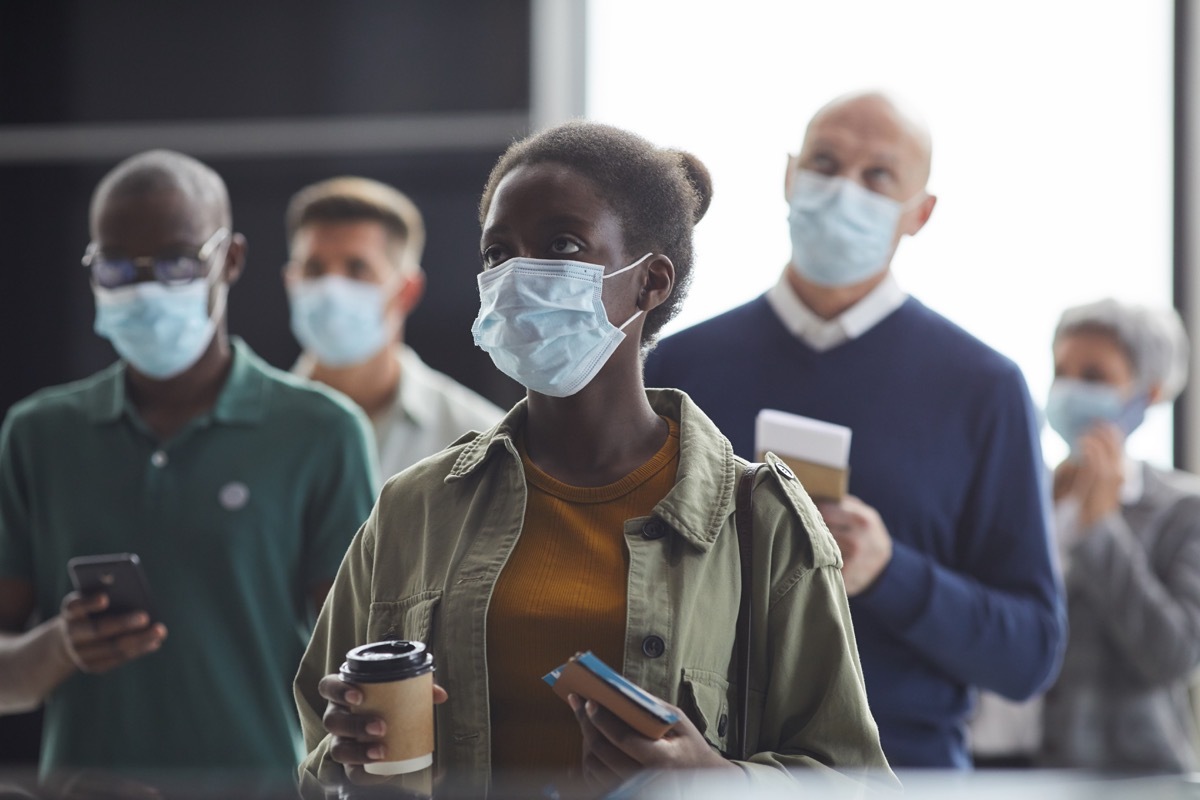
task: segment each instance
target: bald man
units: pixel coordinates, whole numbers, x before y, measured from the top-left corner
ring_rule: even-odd
[[[964,725],[978,687],[1025,699],[1047,686],[1057,672],[1064,640],[1064,613],[1047,537],[1046,496],[1034,410],[1022,375],[1013,363],[904,292],[891,272],[891,260],[902,238],[920,233],[937,204],[927,189],[932,145],[927,130],[895,101],[879,92],[840,96],[819,110],[808,126],[799,154],[789,158],[784,188],[790,208],[792,257],[776,284],[757,299],[663,340],[646,361],[646,385],[682,388],[713,418],[742,457],[755,458],[755,416],[764,408],[779,409],[852,428],[848,496],[818,505],[838,541],[868,696],[892,767],[969,767]]]
[[[269,367],[226,329],[226,296],[244,267],[245,239],[233,231],[228,197],[221,177],[200,162],[178,153],[154,150],[123,161],[102,180],[94,193],[90,221],[92,241],[83,259],[96,301],[95,331],[112,343],[121,360],[91,378],[41,391],[12,407],[0,432],[0,660],[0,714],[46,705],[41,760],[43,774],[74,768],[134,769],[235,768],[290,777],[298,759],[299,729],[289,688],[312,624],[351,537],[369,513],[373,501],[374,457],[367,420],[347,398]],[[107,614],[108,596],[72,592],[66,563],[71,557],[136,552],[144,568],[155,607]],[[44,621],[24,631],[30,616]]]

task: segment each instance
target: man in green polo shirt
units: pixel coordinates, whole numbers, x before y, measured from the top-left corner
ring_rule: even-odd
[[[156,770],[220,768],[291,774],[301,752],[291,682],[309,636],[311,620],[327,593],[347,545],[373,505],[374,457],[367,420],[347,398],[267,366],[241,341],[226,334],[225,296],[244,266],[245,239],[233,232],[225,184],[211,168],[178,153],[151,150],[122,162],[99,183],[91,205],[92,244],[85,257],[96,300],[96,331],[110,340],[123,359],[89,379],[40,391],[12,408],[0,430],[0,648],[0,714],[45,705],[42,773],[77,767]],[[146,572],[158,618],[153,624],[141,611],[105,619],[91,616],[106,606],[106,596],[72,594],[66,564],[72,556],[137,552]],[[19,633],[35,611],[43,623]]]

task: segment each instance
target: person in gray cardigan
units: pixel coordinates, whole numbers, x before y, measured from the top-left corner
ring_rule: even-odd
[[[1043,699],[1043,745],[1037,761],[1044,766],[1126,772],[1183,772],[1197,769],[1196,726],[1188,695],[1189,680],[1200,663],[1200,479],[1181,471],[1164,471],[1131,459],[1125,452],[1125,439],[1141,422],[1148,406],[1173,400],[1187,381],[1188,341],[1178,315],[1172,309],[1155,309],[1107,299],[1063,311],[1053,339],[1055,374],[1046,409],[1047,421],[1071,447],[1071,453],[1054,471],[1055,519],[1068,601],[1069,641],[1059,678]]]

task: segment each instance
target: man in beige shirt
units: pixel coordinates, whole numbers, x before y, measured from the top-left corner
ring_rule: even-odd
[[[487,429],[502,417],[503,411],[481,396],[425,364],[403,340],[404,321],[419,303],[426,284],[420,263],[425,239],[423,218],[414,203],[397,189],[362,177],[336,177],[304,188],[292,198],[286,215],[290,258],[283,275],[290,302],[292,330],[304,349],[293,371],[336,388],[354,400],[372,419],[383,480],[447,446],[466,431]]]

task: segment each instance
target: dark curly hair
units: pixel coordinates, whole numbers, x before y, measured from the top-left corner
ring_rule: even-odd
[[[511,144],[490,173],[480,204],[479,216],[482,227],[497,187],[504,177],[518,167],[549,162],[564,165],[592,181],[618,217],[630,252],[654,252],[668,256],[675,266],[675,286],[668,300],[648,313],[642,332],[642,348],[650,348],[664,325],[678,313],[691,285],[693,264],[693,229],[708,209],[712,195],[711,175],[697,157],[684,151],[659,148],[636,134],[605,124],[577,120],[565,123]]]

